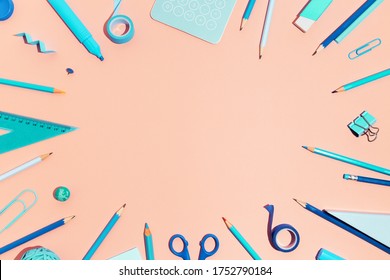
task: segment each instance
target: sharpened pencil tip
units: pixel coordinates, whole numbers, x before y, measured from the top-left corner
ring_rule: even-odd
[[[335,90],[333,91],[331,92],[333,93],[337,93],[339,91]]]
[[[317,51],[315,51],[312,55],[312,56],[316,55]]]
[[[225,217],[222,217],[223,221],[226,222],[227,221]]]
[[[302,148],[308,149],[308,147],[306,146],[302,146]]]
[[[149,229],[148,223],[145,223],[145,229]]]

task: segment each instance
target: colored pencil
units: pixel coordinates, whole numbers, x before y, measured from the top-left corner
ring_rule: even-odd
[[[2,254],[12,249],[40,236],[53,230],[65,224],[74,218],[76,216],[71,216],[59,220],[47,226],[40,229],[21,238],[11,243],[0,248],[0,254]]]
[[[91,247],[83,258],[83,260],[90,260],[103,241],[119,219],[126,205],[125,203],[112,217],[103,230],[92,245]]]
[[[331,42],[335,40],[347,30],[350,26],[354,24],[355,21],[359,19],[360,16],[366,12],[377,0],[367,0],[349,17],[333,32],[320,44],[312,55],[314,56],[317,53],[328,46]]]
[[[263,58],[262,57],[263,51],[266,45],[272,17],[273,12],[275,3],[275,0],[269,0],[266,14],[265,21],[263,27],[260,44],[259,49],[259,59]]]
[[[390,248],[366,234],[353,227],[332,215],[325,210],[321,210],[313,206],[308,203],[300,201],[296,199],[294,199],[297,203],[307,210],[328,221],[341,228],[358,237],[384,251],[390,254]]]
[[[367,183],[381,185],[386,186],[390,186],[390,181],[386,180],[379,179],[367,177],[352,175],[348,174],[344,174],[343,177],[344,179]]]
[[[45,86],[29,83],[12,80],[8,79],[0,78],[0,84],[18,87],[23,88],[40,91],[57,94],[61,94],[66,92],[52,87]]]
[[[241,31],[249,18],[255,4],[256,0],[249,0],[245,10],[241,22],[240,29]]]
[[[0,182],[22,171],[37,164],[41,162],[51,155],[53,153],[49,153],[37,157],[29,161],[2,174],[0,174]]]
[[[354,159],[341,155],[328,151],[318,148],[312,147],[302,146],[303,148],[316,154],[317,154],[337,160],[353,165],[384,174],[389,175],[390,175],[390,170],[385,168],[381,167],[368,163]]]
[[[244,248],[254,260],[261,260],[261,258],[255,251],[251,246],[240,233],[226,218],[222,217],[223,220],[228,229]]]
[[[153,243],[152,234],[147,223],[145,223],[144,234],[145,251],[147,260],[154,260],[154,254]]]
[[[388,69],[387,69],[377,73],[371,75],[360,79],[342,86],[333,91],[332,93],[336,93],[350,90],[351,89],[361,86],[368,83],[372,82],[376,80],[387,76],[390,75],[390,68]]]

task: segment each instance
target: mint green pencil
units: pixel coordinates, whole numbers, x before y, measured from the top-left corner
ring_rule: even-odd
[[[332,93],[336,93],[340,92],[347,91],[356,87],[372,82],[376,80],[384,77],[390,75],[390,68],[388,69],[387,69],[377,73],[371,75],[360,79],[342,86],[333,91]]]
[[[387,175],[390,175],[390,170],[385,168],[368,163],[358,160],[351,158],[322,149],[314,147],[302,146],[302,147],[311,152],[317,154],[340,161],[353,165],[370,170]]]
[[[254,250],[250,245],[238,231],[226,218],[222,217],[222,218],[226,225],[229,230],[244,248],[251,256],[254,260],[261,260],[261,258]]]
[[[0,79],[0,84],[1,84],[18,87],[34,90],[46,92],[51,93],[55,93],[60,94],[65,93],[64,91],[51,87],[34,84],[23,82],[12,80],[1,78]]]

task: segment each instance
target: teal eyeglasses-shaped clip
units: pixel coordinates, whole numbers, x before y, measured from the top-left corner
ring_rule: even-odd
[[[380,38],[376,38],[352,51],[348,54],[348,58],[352,60],[353,60],[369,52],[375,48],[381,45],[382,42]]]
[[[38,199],[38,197],[35,191],[30,189],[26,189],[21,192],[3,208],[0,211],[0,216],[4,214],[11,206],[18,202],[22,204],[23,208],[20,213],[15,216],[8,224],[1,229],[0,230],[0,234],[11,226],[29,210],[32,208]],[[29,205],[20,197],[27,193],[32,193],[34,197],[32,202],[29,203]]]

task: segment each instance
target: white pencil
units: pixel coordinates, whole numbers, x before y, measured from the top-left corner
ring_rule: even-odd
[[[263,52],[267,42],[269,30],[270,29],[271,21],[275,3],[275,0],[269,0],[266,14],[264,23],[263,28],[260,45],[259,48],[259,59],[261,59]]]
[[[0,181],[2,181],[22,171],[39,163],[44,160],[53,153],[49,153],[37,157],[25,163],[6,172],[0,175]]]

